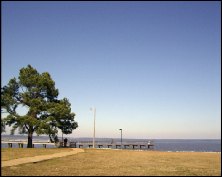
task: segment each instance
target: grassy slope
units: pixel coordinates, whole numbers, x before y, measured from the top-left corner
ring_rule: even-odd
[[[28,149],[26,148],[2,148],[1,151],[1,159],[2,161],[16,159],[24,157],[30,157],[40,155],[44,155],[56,153],[67,151],[71,151],[72,150],[68,148],[66,149],[59,148],[52,149],[37,148],[39,149],[35,148]]]
[[[6,167],[2,168],[2,175],[48,175],[52,176],[63,175],[83,176],[84,175],[90,176],[99,175],[124,175],[129,176],[136,175],[140,176],[145,175],[168,175],[172,176],[185,175],[221,175],[221,154],[215,153],[182,152],[178,153],[174,152],[142,151],[122,150],[113,150],[91,149],[86,149],[84,153],[80,153],[75,155],[45,161],[31,164],[27,164],[11,167]],[[34,149],[32,153],[29,149],[18,149],[17,150],[26,151],[27,156],[31,152],[32,156],[34,151],[37,154],[44,149]],[[2,150],[3,157],[10,153],[9,150]],[[47,150],[51,153],[49,148]]]

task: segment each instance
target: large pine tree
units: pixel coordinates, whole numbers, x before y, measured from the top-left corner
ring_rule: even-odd
[[[24,133],[28,134],[28,143],[27,147],[30,148],[32,147],[32,137],[34,132],[38,135],[45,134],[49,135],[51,141],[54,141],[57,136],[58,130],[59,128],[65,134],[69,134],[78,127],[78,123],[74,121],[75,114],[71,112],[71,105],[67,98],[61,99],[62,100],[57,99],[59,92],[55,87],[55,83],[48,72],[44,72],[41,74],[34,68],[30,64],[26,67],[21,69],[19,75],[18,79],[14,78],[10,80],[8,84],[1,89],[1,109],[5,110],[9,114],[4,120],[6,125],[12,126],[11,133],[14,134],[14,130],[18,129],[20,133]],[[26,115],[21,115],[18,110],[22,105],[27,111]]]

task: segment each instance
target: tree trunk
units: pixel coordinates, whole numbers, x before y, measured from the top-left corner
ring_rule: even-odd
[[[27,148],[33,148],[32,143],[32,134],[34,133],[28,133],[28,141]]]

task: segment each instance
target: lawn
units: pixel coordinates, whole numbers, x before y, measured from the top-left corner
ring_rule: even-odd
[[[2,148],[1,151],[1,159],[2,161],[16,159],[24,157],[29,157],[41,155],[44,155],[56,153],[67,151],[71,151],[73,149],[65,148],[47,148],[49,149],[41,148],[29,148],[31,149],[23,148]]]
[[[219,153],[186,152],[170,152],[148,151],[122,150],[96,149],[85,149],[85,152],[60,158],[53,159],[36,163],[32,163],[9,167],[4,167],[1,172],[3,176],[27,175],[30,176],[34,175],[63,176],[106,176],[110,175],[115,176],[158,176],[162,175],[167,176],[183,176],[187,175],[192,176],[219,176],[221,173],[221,154]],[[55,153],[50,149],[16,149],[14,148],[10,149],[2,149],[2,158],[6,159],[13,151],[26,151],[26,156],[35,154],[46,153]],[[52,150],[66,151],[70,149],[54,149]],[[18,152],[18,157],[22,157],[19,154]],[[17,158],[15,154],[13,158]]]

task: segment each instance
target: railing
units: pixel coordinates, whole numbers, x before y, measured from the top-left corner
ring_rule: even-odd
[[[105,141],[107,142],[101,141],[96,141],[95,144],[95,148],[105,148],[124,149],[152,149],[154,148],[154,144],[152,141],[144,142],[123,142],[122,144],[119,142],[111,142]],[[68,141],[66,147],[77,148],[92,148],[93,146],[93,145],[92,141]],[[28,143],[26,142],[28,141],[16,140],[10,140],[4,141],[4,140],[0,142],[8,144],[8,148],[12,148],[12,144],[18,144],[19,149],[20,148],[23,148],[23,145]],[[33,148],[35,144],[42,144],[45,149],[47,145],[54,145],[57,147],[64,147],[64,142],[54,143],[39,141],[33,141]]]
[[[138,142],[134,143],[130,142],[123,142],[122,144],[120,143],[111,143],[113,144],[106,142],[95,142],[95,148],[109,148],[124,149],[122,148],[127,149],[152,149],[154,146],[154,144],[150,142],[149,143],[145,142]],[[92,142],[76,142],[76,147],[79,148],[91,148],[93,146]]]
[[[1,141],[2,144],[8,144],[8,147],[11,148],[14,146],[11,144],[18,144],[19,149],[20,148],[24,148],[23,147],[24,144],[28,144],[28,142],[27,141],[15,140],[10,140],[6,141]],[[35,144],[42,144],[45,149],[46,147],[46,145],[55,145],[55,143],[46,142],[38,141],[34,141],[32,142],[32,146],[33,148]]]

